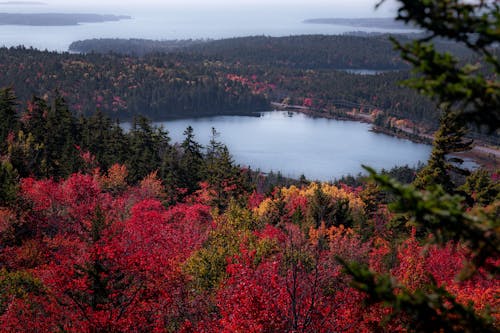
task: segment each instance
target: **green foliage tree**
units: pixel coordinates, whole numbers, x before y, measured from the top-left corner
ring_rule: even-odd
[[[492,131],[497,130],[500,123],[500,83],[497,76],[500,72],[500,64],[497,44],[500,38],[500,11],[498,2],[491,0],[476,0],[472,1],[454,0],[441,1],[437,0],[398,0],[400,5],[396,19],[419,26],[428,32],[428,36],[405,45],[393,40],[403,59],[413,65],[414,71],[420,75],[407,82],[410,86],[429,96],[437,99],[439,103],[459,112],[459,116],[467,123],[474,123],[480,126],[486,126]],[[437,36],[464,45],[475,53],[477,63],[469,63],[463,64],[449,53],[441,53],[436,50],[433,41]]]
[[[47,110],[45,128],[46,126],[46,133],[44,133],[44,158],[46,162],[46,168],[44,176],[49,177],[49,175],[59,178],[63,178],[67,176],[78,169],[78,164],[79,158],[76,146],[80,140],[76,120],[69,109],[67,104],[63,97],[56,91],[56,95],[52,102],[51,107]]]
[[[456,187],[452,180],[451,171],[461,174],[468,174],[467,170],[464,170],[455,165],[463,163],[461,159],[449,156],[450,154],[469,150],[472,148],[472,140],[468,140],[464,138],[466,132],[466,128],[459,118],[459,113],[453,112],[445,112],[442,117],[440,123],[440,128],[436,133],[434,138],[432,154],[426,166],[418,173],[414,183],[417,188],[422,189],[432,186],[441,185],[447,191],[451,193]]]
[[[465,184],[460,187],[460,190],[464,191],[468,196],[470,196],[475,203],[485,206],[491,204],[496,201],[500,200],[500,182],[492,180],[492,175],[486,170],[482,169],[478,169],[471,174],[466,180]]]
[[[5,153],[7,146],[7,138],[10,133],[16,133],[19,127],[19,123],[16,108],[16,97],[12,88],[5,88],[0,90],[0,153]]]
[[[308,206],[307,217],[312,225],[317,229],[323,222],[327,228],[342,225],[348,227],[352,227],[352,218],[349,207],[349,200],[340,198],[333,199],[318,186],[315,190]]]
[[[17,191],[18,176],[17,172],[9,161],[0,161],[0,206],[5,206],[12,202],[16,199]]]
[[[134,120],[130,134],[130,145],[132,154],[128,159],[127,164],[130,180],[135,183],[150,173],[161,168],[163,156],[168,153],[170,145],[170,139],[167,134],[162,128],[154,127],[147,118],[140,116]]]
[[[19,172],[21,177],[31,176],[41,177],[45,175],[42,170],[46,169],[45,138],[47,136],[46,119],[48,108],[47,102],[39,97],[33,96],[28,105],[25,115],[26,120],[22,122],[21,130],[17,134],[16,143],[9,145],[9,152],[10,158],[14,166]]]
[[[209,144],[207,148],[205,164],[204,177],[211,186],[215,193],[215,204],[220,209],[224,209],[228,204],[231,198],[237,194],[238,186],[243,184],[239,183],[240,173],[239,167],[235,165],[231,155],[226,145],[218,141],[219,133],[212,127],[212,136]]]
[[[181,145],[181,157],[179,163],[179,172],[180,182],[179,187],[186,188],[190,194],[191,193],[200,187],[198,184],[201,180],[201,175],[203,167],[203,161],[202,146],[195,140],[194,129],[189,125],[184,132],[184,139]]]
[[[126,136],[121,128],[119,123],[113,123],[111,119],[103,114],[99,109],[93,115],[87,118],[84,117],[80,118],[81,140],[81,145],[84,150],[92,152],[99,163],[100,167],[106,170],[115,163],[124,163],[130,154],[130,147]]]
[[[410,216],[413,225],[426,227],[432,235],[427,240],[441,244],[451,240],[465,244],[470,252],[470,260],[460,277],[465,280],[481,268],[483,273],[497,276],[499,269],[489,258],[497,258],[500,254],[499,219],[495,212],[482,211],[473,215],[463,203],[463,197],[449,195],[440,185],[451,186],[443,173],[447,168],[444,158],[448,147],[460,146],[464,143],[456,139],[461,135],[460,122],[471,122],[479,126],[487,127],[491,132],[498,131],[500,124],[500,65],[494,45],[500,41],[500,7],[496,1],[424,0],[398,0],[400,6],[397,19],[415,24],[427,30],[429,35],[408,45],[402,45],[395,41],[397,49],[401,51],[403,59],[411,63],[419,75],[408,83],[422,92],[437,99],[438,103],[451,113],[444,114],[452,127],[448,132],[442,127],[437,137],[431,162],[440,170],[434,175],[429,167],[421,174],[416,184],[428,185],[430,179],[437,179],[439,184],[423,192],[418,191],[411,185],[403,185],[385,176],[381,176],[369,169],[372,176],[384,189],[394,194],[396,199],[392,207],[394,211]],[[498,332],[497,327],[486,313],[477,313],[471,305],[466,306],[458,302],[445,289],[432,283],[425,288],[412,291],[406,289],[391,278],[374,273],[361,265],[342,262],[353,278],[353,286],[367,293],[371,302],[381,302],[391,307],[393,315],[404,315],[409,319],[408,328],[416,332]],[[436,37],[444,37],[465,45],[479,56],[484,67],[468,64],[462,65],[448,53],[437,53],[431,41]]]

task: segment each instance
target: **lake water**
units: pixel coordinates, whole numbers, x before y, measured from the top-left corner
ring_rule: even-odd
[[[236,162],[243,166],[249,166],[253,169],[259,169],[265,172],[280,171],[284,176],[298,177],[303,174],[310,179],[327,181],[349,174],[354,175],[364,170],[360,166],[364,164],[378,169],[406,165],[414,166],[420,161],[425,162],[430,154],[430,146],[371,132],[369,124],[349,121],[340,121],[328,119],[312,118],[300,113],[280,112],[262,112],[259,117],[227,116],[174,120],[158,123],[165,128],[175,143],[183,140],[183,132],[190,124],[194,129],[197,141],[205,145],[209,143],[212,126],[220,133],[219,140],[227,145]]]
[[[352,74],[361,75],[376,75],[393,71],[395,70],[383,70],[363,69],[338,69],[336,70]]]
[[[101,6],[87,5],[83,2],[76,2],[69,1],[65,4],[40,6],[26,5],[0,5],[0,12],[19,13],[45,13],[49,12],[70,13],[88,13],[130,15],[134,19],[115,22],[91,23],[74,26],[16,26],[10,25],[0,26],[0,46],[22,46],[59,51],[67,51],[71,41],[94,38],[142,38],[159,40],[166,39],[195,39],[206,38],[215,39],[255,35],[284,36],[302,34],[340,34],[353,31],[378,32],[399,31],[370,28],[363,28],[322,24],[305,24],[301,22],[305,19],[317,17],[350,15],[356,17],[374,15],[373,7],[363,8],[351,8],[347,5],[340,7],[332,5],[315,6],[307,3],[299,3],[261,6],[239,5],[235,2],[221,7],[208,2],[203,6],[183,5],[173,6],[167,1],[157,8],[141,7],[140,2],[126,3],[122,6],[110,6],[103,0]],[[382,12],[376,14],[387,16],[395,16]]]

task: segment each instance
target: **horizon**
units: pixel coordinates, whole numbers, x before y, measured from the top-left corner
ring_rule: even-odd
[[[232,14],[254,13],[271,9],[278,15],[303,14],[303,19],[316,18],[344,17],[349,18],[374,17],[394,17],[396,13],[394,0],[388,1],[375,10],[378,0],[352,0],[347,2],[343,0],[313,0],[306,2],[302,0],[292,0],[285,2],[277,0],[240,0],[236,1],[218,0],[208,2],[200,0],[170,0],[166,1],[156,0],[145,0],[140,2],[133,0],[110,0],[102,1],[92,0],[81,3],[71,3],[67,1],[55,0],[40,1],[41,4],[35,4],[27,0],[25,5],[20,1],[6,1],[0,2],[0,12],[22,12],[26,13],[59,12],[71,12],[80,13],[97,11],[106,11],[106,14],[127,14],[133,16],[140,13],[152,10],[159,13],[170,10],[181,11],[204,12],[208,14],[224,12]]]
[[[43,50],[67,51],[70,44],[74,41],[97,38],[130,38],[160,40],[185,39],[219,39],[257,35],[280,36],[315,34],[341,34],[353,31],[365,31],[386,32],[386,30],[321,24],[304,24],[303,20],[319,18],[368,18],[395,17],[394,0],[390,0],[375,11],[375,6],[378,0],[353,0],[348,2],[339,0],[313,0],[307,3],[302,0],[291,0],[286,3],[276,0],[240,0],[236,1],[216,0],[209,3],[198,0],[171,0],[167,1],[145,0],[141,2],[130,0],[119,1],[115,0],[76,2],[57,0],[45,0],[45,5],[14,3],[0,5],[0,12],[25,14],[38,13],[48,13],[126,15],[131,16],[132,20],[98,23],[87,23],[62,26],[52,25],[3,25],[0,31],[0,46],[12,46],[23,45]]]

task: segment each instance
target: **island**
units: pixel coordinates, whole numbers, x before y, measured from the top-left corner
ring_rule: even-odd
[[[338,25],[355,27],[360,28],[369,28],[392,29],[396,29],[415,30],[416,28],[410,25],[405,25],[404,23],[394,20],[394,18],[314,18],[304,20],[303,23],[310,24],[321,24]]]
[[[0,5],[47,5],[47,3],[39,1],[2,1],[1,3],[0,1]]]
[[[98,23],[116,21],[132,18],[130,16],[122,15],[87,14],[57,13],[0,13],[0,25],[13,25],[36,26],[67,26],[78,25],[82,23]]]

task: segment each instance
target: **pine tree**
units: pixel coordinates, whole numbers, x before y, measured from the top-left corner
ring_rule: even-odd
[[[212,134],[210,142],[207,148],[205,163],[205,178],[215,192],[215,204],[220,209],[227,207],[230,198],[237,193],[233,190],[237,190],[240,173],[239,167],[235,166],[233,159],[226,145],[225,145],[218,140],[219,133],[212,127]]]
[[[457,112],[445,112],[441,118],[439,130],[435,134],[432,153],[427,165],[417,175],[413,185],[420,189],[424,189],[432,186],[441,185],[447,192],[452,193],[456,186],[455,185],[450,174],[451,171],[464,175],[468,174],[467,170],[464,170],[453,164],[454,163],[462,164],[463,160],[456,158],[451,158],[449,154],[470,150],[472,147],[472,140],[468,140],[464,138],[467,130],[465,125],[461,121]]]
[[[63,178],[79,169],[79,159],[78,152],[76,148],[80,134],[77,127],[76,120],[69,109],[67,104],[63,97],[56,91],[56,95],[47,113],[46,122],[46,131],[51,135],[45,135],[44,141],[45,151],[45,156],[47,165],[45,177],[52,176],[56,178]]]
[[[0,155],[5,153],[7,148],[7,138],[10,133],[16,133],[19,127],[19,123],[16,108],[17,104],[16,97],[12,88],[5,88],[0,90]]]
[[[13,202],[16,198],[17,192],[18,176],[17,172],[9,161],[0,161],[0,207],[5,206]]]
[[[160,170],[163,156],[169,152],[169,143],[170,139],[167,132],[160,128],[152,126],[151,121],[144,117],[139,117],[134,120],[132,128],[129,134],[130,139],[131,155],[127,162],[127,166],[129,170],[129,177],[132,182],[136,182],[142,179],[147,175],[154,171]]]
[[[181,150],[181,154],[179,162],[179,187],[187,189],[188,193],[192,193],[199,188],[199,183],[202,179],[203,165],[203,161],[202,146],[195,140],[194,129],[189,125],[184,132],[184,139],[180,146]]]
[[[403,185],[385,176],[378,175],[368,168],[372,178],[394,195],[393,211],[410,217],[412,223],[418,227],[426,227],[430,234],[426,241],[442,245],[450,241],[466,246],[469,252],[469,260],[459,278],[466,279],[478,272],[498,277],[499,267],[495,264],[500,254],[499,220],[496,212],[483,211],[473,216],[461,196],[451,195],[444,190],[453,189],[447,173],[449,165],[445,154],[467,148],[471,143],[462,141],[463,131],[461,124],[468,122],[487,127],[492,133],[500,128],[500,84],[498,80],[500,73],[500,62],[491,47],[500,42],[500,7],[496,1],[424,0],[398,0],[400,5],[397,20],[414,23],[428,31],[429,35],[406,46],[394,41],[403,58],[412,64],[419,75],[409,83],[423,93],[435,98],[440,105],[444,105],[453,112],[444,114],[442,125],[436,136],[436,141],[430,163],[433,167],[427,167],[418,177],[416,184],[424,188],[434,181],[439,183],[424,192],[420,192],[410,185]],[[492,318],[476,312],[472,304],[465,305],[460,302],[442,286],[438,286],[433,282],[416,290],[409,290],[397,282],[388,274],[377,274],[357,263],[347,263],[339,258],[346,270],[353,278],[353,286],[367,294],[370,302],[380,302],[391,307],[393,316],[406,317],[409,331],[420,332],[498,332],[498,327],[492,322]],[[431,42],[434,37],[444,37],[464,45],[474,52],[482,61],[483,73],[477,71],[478,65],[467,64],[461,67],[460,62],[448,53],[438,53]]]
[[[22,124],[21,129],[16,136],[16,143],[9,147],[9,151],[10,159],[14,166],[19,172],[21,177],[31,176],[40,177],[47,176],[47,164],[46,141],[48,134],[46,120],[49,110],[46,101],[34,95],[27,107]]]

